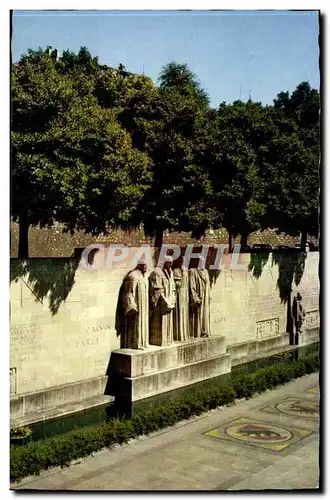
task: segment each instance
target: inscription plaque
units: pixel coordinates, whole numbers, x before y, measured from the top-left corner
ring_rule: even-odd
[[[279,318],[274,318],[266,320],[257,322],[256,321],[257,329],[257,338],[259,339],[263,339],[269,337],[275,336],[279,334]]]

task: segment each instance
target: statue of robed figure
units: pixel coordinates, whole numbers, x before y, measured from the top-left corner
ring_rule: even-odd
[[[145,260],[140,260],[134,270],[129,273],[125,278],[122,286],[121,305],[122,312],[121,331],[121,348],[138,349],[147,349],[149,344],[149,308],[148,279],[146,278],[147,264]]]
[[[200,256],[200,261],[199,268],[193,268],[189,270],[189,291],[190,313],[189,311],[190,319],[190,337],[208,337],[211,335],[210,326],[210,281],[208,272],[205,268],[205,259]]]
[[[176,287],[176,305],[174,311],[174,341],[187,341],[189,337],[189,285],[188,270],[182,263],[181,268],[174,269],[173,274],[174,279]]]
[[[295,331],[295,344],[298,345],[299,343],[299,336],[302,332],[302,326],[305,319],[305,317],[306,313],[302,303],[302,297],[299,291],[293,301],[292,310],[292,316],[294,321]]]
[[[149,277],[150,315],[149,330],[150,331],[149,340],[150,344],[160,346],[168,346],[173,344],[173,312],[176,300],[176,292],[172,269],[172,258],[168,256],[165,260],[163,267],[156,267],[151,273]]]

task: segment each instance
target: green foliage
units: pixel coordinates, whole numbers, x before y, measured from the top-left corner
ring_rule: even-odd
[[[158,406],[152,407],[134,416],[129,420],[123,420],[112,418],[102,426],[94,428],[75,430],[68,434],[21,446],[12,446],[10,453],[10,477],[12,482],[18,481],[27,476],[39,474],[42,470],[58,466],[68,466],[72,460],[85,457],[104,448],[111,448],[116,444],[122,444],[141,435],[145,435],[175,424],[180,421],[224,405],[233,405],[236,398],[249,398],[268,389],[272,389],[293,379],[319,370],[319,355],[312,354],[290,364],[280,364],[269,366],[248,374],[232,375],[231,379],[224,387],[216,387],[197,391],[191,394]]]
[[[170,65],[163,68],[160,88],[144,87],[130,99],[120,115],[121,124],[131,133],[134,145],[149,156],[152,162],[152,181],[150,187],[146,192],[141,207],[141,221],[147,234],[152,236],[167,229],[171,231],[191,231],[200,226],[204,226],[202,233],[212,224],[211,209],[206,206],[205,201],[211,194],[211,185],[206,165],[199,161],[198,155],[201,132],[205,125],[207,108],[201,101],[198,89],[201,90],[188,69]],[[184,79],[178,78],[172,73],[181,74],[181,69],[184,73]]]
[[[262,188],[258,194],[258,200],[264,207],[264,213],[259,219],[262,228],[275,227],[288,234],[295,236],[301,232],[316,236],[318,235],[319,203],[319,189],[320,185],[319,172],[320,153],[319,132],[319,94],[317,90],[311,88],[307,82],[302,82],[291,95],[281,92],[274,101],[274,107],[271,111],[272,120],[275,126],[274,133],[269,138],[268,145],[264,144],[260,151],[260,159],[262,166],[260,175]]]
[[[130,134],[123,130],[117,120],[118,109],[101,107],[94,87],[99,70],[96,58],[92,58],[87,49],[82,48],[77,55],[66,51],[58,61],[54,61],[46,51],[29,51],[12,70],[12,193],[12,217],[21,223],[23,218],[26,225],[51,225],[55,220],[64,222],[68,230],[82,229],[93,234],[105,232],[112,227],[136,227],[140,222],[138,206],[151,180],[150,161],[147,155],[133,147]]]
[[[159,78],[160,86],[161,88],[171,90],[171,89],[178,90],[182,96],[191,98],[200,105],[205,106],[209,105],[209,98],[206,92],[202,87],[196,75],[189,70],[187,64],[180,64],[173,61],[163,66]]]
[[[10,437],[13,438],[24,438],[30,435],[31,435],[31,429],[28,427],[20,427],[16,428],[12,428],[10,431]]]
[[[160,74],[158,87],[146,76],[129,73],[121,63],[117,69],[104,66],[83,46],[77,54],[65,50],[60,58],[54,58],[50,46],[45,50],[29,50],[12,69],[12,217],[21,225],[20,237],[26,239],[29,225],[51,226],[55,220],[65,223],[67,230],[82,229],[91,234],[105,233],[115,227],[127,229],[143,225],[147,236],[157,235],[160,244],[163,231],[189,231],[195,237],[201,237],[208,228],[225,227],[232,236],[241,235],[245,240],[250,232],[271,227],[292,235],[303,234],[318,235],[319,176],[319,93],[303,81],[292,94],[280,92],[271,107],[258,103],[237,101],[229,105],[222,103],[217,110],[210,108],[208,95],[186,64],[172,62],[164,66]],[[20,257],[26,258],[27,246],[20,251]]]

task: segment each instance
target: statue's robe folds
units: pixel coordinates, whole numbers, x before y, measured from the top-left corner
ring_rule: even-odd
[[[149,340],[150,344],[160,346],[170,346],[173,342],[173,311],[175,306],[176,296],[175,284],[172,271],[159,268],[155,268],[151,273],[149,277],[149,295],[150,299],[149,304],[150,309],[149,336]]]
[[[211,335],[210,326],[210,282],[208,272],[206,269],[189,269],[189,294],[190,308],[189,312],[190,318],[190,337],[206,337]]]
[[[302,328],[306,313],[302,304],[301,300],[296,300],[298,299],[294,298],[292,309],[292,315],[294,320],[295,328],[296,333],[300,333],[302,332]]]
[[[149,344],[149,307],[148,280],[139,269],[135,269],[127,275],[123,283],[122,296],[122,302],[123,324],[121,338],[121,348],[138,349],[146,349]]]
[[[173,336],[175,341],[187,341],[189,337],[189,286],[188,271],[184,269],[176,269],[173,271],[173,275],[176,287],[176,306],[174,310],[174,329]]]

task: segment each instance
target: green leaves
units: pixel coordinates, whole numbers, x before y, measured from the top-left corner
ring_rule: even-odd
[[[13,194],[12,213],[14,218],[19,218],[21,213],[28,213],[28,224],[50,223],[54,220],[64,222],[68,230],[81,229],[92,233],[105,232],[112,226],[134,226],[140,222],[137,211],[143,195],[151,180],[150,160],[146,154],[133,148],[130,134],[122,129],[117,119],[118,109],[101,107],[95,87],[98,68],[97,62],[83,47],[77,55],[65,51],[60,61],[54,63],[47,53],[30,51],[18,64],[13,66],[13,84],[12,88],[13,108]]]
[[[148,236],[165,231],[188,231],[199,237],[210,227],[226,227],[231,234],[247,235],[255,229],[273,227],[290,234],[296,234],[301,231],[318,234],[319,152],[319,95],[304,81],[292,94],[280,92],[272,107],[258,103],[237,101],[229,105],[222,103],[217,110],[209,108],[207,94],[196,77],[185,64],[171,63],[163,67],[157,88],[149,77],[128,73],[122,64],[116,69],[101,65],[83,46],[77,54],[65,50],[57,61],[49,50],[28,51],[12,69],[12,215],[15,220],[26,219],[27,224],[52,224],[54,220],[62,221],[71,232],[78,228],[93,233],[106,232],[112,227],[132,228],[143,224]]]

